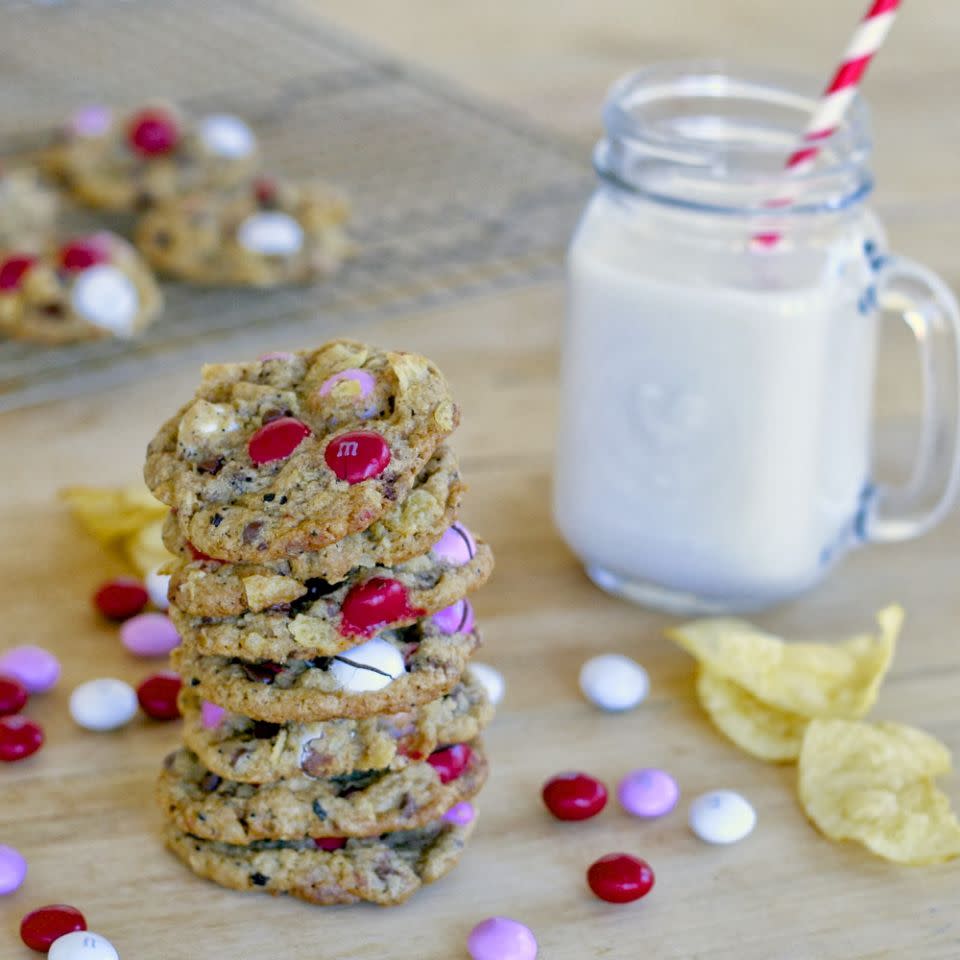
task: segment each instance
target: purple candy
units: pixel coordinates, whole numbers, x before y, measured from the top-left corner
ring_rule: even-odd
[[[472,822],[475,817],[475,810],[471,802],[464,801],[456,804],[452,807],[443,815],[442,819],[447,822],[457,825],[466,825]]]
[[[522,923],[506,917],[491,917],[475,926],[468,937],[467,948],[472,960],[535,960],[537,953],[537,942],[531,930]]]
[[[431,552],[435,558],[458,566],[465,564],[474,557],[476,550],[476,542],[469,530],[463,525],[459,523],[453,523],[433,547]]]
[[[165,614],[152,612],[137,615],[124,622],[120,629],[121,642],[133,654],[143,657],[157,657],[166,655],[179,645],[180,638],[171,620]]]
[[[471,633],[474,627],[475,620],[472,606],[468,600],[463,599],[439,611],[432,616],[431,620],[444,635],[451,635],[457,633]]]
[[[8,649],[0,658],[0,673],[13,677],[20,681],[30,693],[42,693],[51,689],[58,681],[61,669],[59,661],[53,654],[41,647],[29,645],[25,645]]]
[[[675,806],[679,797],[679,788],[673,777],[664,770],[653,768],[646,768],[630,772],[619,783],[617,793],[619,801],[626,811],[635,816],[645,818],[656,818],[669,813]]]
[[[96,137],[101,136],[109,130],[112,122],[112,111],[107,107],[96,103],[79,108],[72,116],[69,123],[69,130],[77,136],[86,137]]]
[[[373,391],[375,384],[375,379],[369,372],[359,369],[353,368],[336,373],[323,382],[319,390],[319,396],[327,396],[338,383],[347,380],[357,383],[360,389],[359,398],[367,397]]]
[[[0,895],[7,895],[14,892],[22,885],[27,873],[27,862],[17,849],[9,846],[0,845]]]
[[[205,729],[215,729],[221,724],[226,713],[226,710],[220,706],[208,701],[203,701],[201,705],[201,722]]]

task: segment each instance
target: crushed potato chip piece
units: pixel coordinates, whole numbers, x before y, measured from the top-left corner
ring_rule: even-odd
[[[163,519],[152,521],[138,530],[124,541],[124,550],[129,561],[143,578],[154,568],[168,564],[173,558],[162,542],[162,535]]]
[[[708,667],[701,665],[698,672],[697,693],[702,707],[719,730],[744,751],[762,760],[780,763],[796,760],[809,718],[765,704],[737,684]]]
[[[857,841],[881,857],[903,864],[926,864],[942,862],[960,856],[960,826],[946,795],[933,784],[933,778],[949,771],[951,761],[948,749],[932,736],[916,728],[892,723],[867,723],[833,719],[811,721],[804,737],[798,764],[800,800],[810,820],[831,839]]]
[[[258,612],[278,604],[290,603],[306,593],[306,588],[296,579],[279,575],[268,576],[262,575],[252,575],[242,579],[246,598],[250,610]]]
[[[89,533],[101,543],[111,545],[138,532],[145,525],[164,516],[168,511],[167,507],[155,500],[143,483],[122,488],[103,488],[79,486],[65,488],[60,493],[61,498],[67,503],[74,515]]]
[[[903,610],[898,606],[890,606],[877,613],[879,635],[863,634],[838,644],[788,643],[777,637],[763,632],[744,621],[721,618],[700,620],[671,629],[667,634],[711,670],[732,681],[765,704],[808,717],[859,717],[866,713],[875,701],[882,680],[890,664],[903,618]]]

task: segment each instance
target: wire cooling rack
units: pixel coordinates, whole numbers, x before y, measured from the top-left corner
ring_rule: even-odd
[[[4,26],[0,40],[0,153],[17,154],[39,144],[81,102],[104,102],[122,107],[160,96],[195,108],[236,112],[248,119],[260,135],[269,168],[291,175],[320,175],[348,190],[355,209],[350,231],[360,247],[360,255],[332,280],[312,287],[271,291],[214,290],[167,284],[165,314],[136,342],[105,341],[51,348],[10,341],[0,343],[0,409],[7,409],[127,379],[164,354],[247,328],[313,320],[318,330],[345,330],[353,318],[399,313],[554,276],[591,179],[584,151],[502,110],[457,91],[449,82],[362,46],[290,0],[155,0],[145,4],[110,0],[70,0],[57,4],[2,3]]]

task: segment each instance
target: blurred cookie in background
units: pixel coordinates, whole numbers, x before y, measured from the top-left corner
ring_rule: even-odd
[[[0,257],[9,251],[18,251],[38,252],[48,243],[58,214],[58,197],[56,192],[43,183],[37,170],[26,167],[8,170],[0,169]]]
[[[318,182],[294,182],[262,175],[232,189],[215,193],[201,192],[160,204],[146,213],[136,227],[136,244],[145,257],[161,274],[198,284],[267,287],[304,283],[330,276],[355,250],[344,229],[351,208],[344,196],[329,186]]]
[[[103,231],[72,240],[38,255],[27,252],[7,253],[0,262],[0,335],[50,344],[59,344],[109,337],[134,338],[162,311],[162,296],[152,272],[129,243],[117,235]]]
[[[232,114],[192,115],[169,103],[157,102],[131,112],[118,112],[101,105],[89,105],[76,110],[44,158],[47,170],[57,179],[78,203],[92,208],[111,211],[142,211],[160,201],[196,190],[218,189],[230,186],[252,175],[258,164],[258,147],[255,135],[245,122]]]

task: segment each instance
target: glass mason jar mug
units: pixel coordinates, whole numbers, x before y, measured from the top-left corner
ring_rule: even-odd
[[[628,76],[611,90],[604,112],[606,135],[594,153],[600,182],[574,235],[568,258],[568,315],[563,355],[562,396],[554,498],[555,522],[596,583],[611,592],[674,612],[720,612],[760,608],[800,593],[819,580],[846,549],[860,542],[898,540],[920,535],[944,517],[958,486],[958,309],[947,287],[924,267],[888,253],[881,225],[865,204],[872,187],[866,107],[856,102],[811,169],[785,179],[782,167],[816,101],[784,86],[712,63],[660,66]],[[872,398],[879,310],[900,312],[916,337],[923,374],[924,413],[912,478],[901,490],[875,485],[871,477]]]

